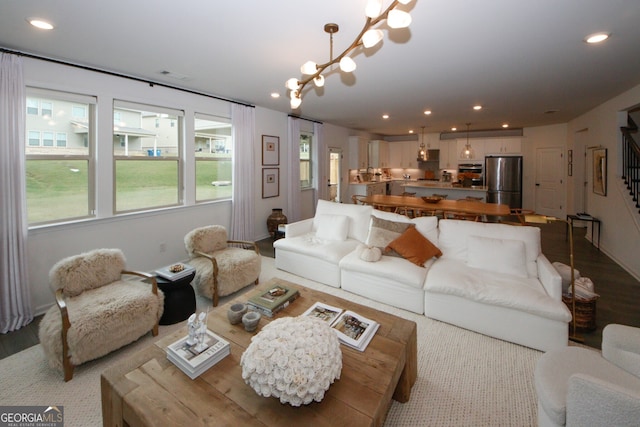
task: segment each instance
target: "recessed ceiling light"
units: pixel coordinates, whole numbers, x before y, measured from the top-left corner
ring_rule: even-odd
[[[280,96],[280,94],[276,92],[274,92],[270,94],[271,97],[275,99],[279,98]]]
[[[387,114],[383,114],[382,117],[384,119],[388,119],[389,117],[389,115]]]
[[[412,130],[411,128],[409,131],[410,134],[413,134],[414,132],[413,128]]]
[[[53,29],[54,27],[52,24],[44,20],[37,18],[30,18],[26,20],[33,26],[40,29],[49,30]]]
[[[508,128],[509,126],[509,124],[505,123],[503,124],[502,125],[503,128]]]
[[[599,43],[604,41],[610,37],[610,33],[606,33],[600,32],[602,33],[595,33],[588,36],[584,39],[585,42],[590,44]]]
[[[451,130],[453,131],[457,131],[457,128],[456,127],[452,127]]]
[[[483,107],[480,105],[476,105],[472,107],[474,108],[473,109],[477,111],[481,110]]]
[[[424,114],[427,115],[431,115],[432,111],[431,113],[431,110],[428,110],[424,111]]]

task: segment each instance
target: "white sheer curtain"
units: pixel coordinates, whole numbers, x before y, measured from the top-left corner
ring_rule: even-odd
[[[327,158],[327,152],[326,145],[324,141],[323,123],[314,123],[314,137],[315,143],[312,150],[315,167],[314,168],[315,184],[314,203],[314,207],[317,206],[317,199],[328,200],[328,181]]]
[[[255,173],[254,155],[255,147],[254,141],[255,131],[255,108],[236,104],[232,104],[233,153],[233,191],[232,206],[231,229],[229,234],[231,239],[254,241],[255,208],[254,195],[255,181],[254,177]]]
[[[289,223],[295,222],[301,220],[301,200],[300,177],[300,126],[299,119],[290,116],[288,119],[288,136],[289,146],[287,151],[288,155],[288,162],[289,178],[287,181],[287,212],[285,212]]]
[[[28,227],[26,215],[25,160],[25,135],[26,93],[24,85],[22,59],[12,54],[0,53],[0,267],[0,332],[5,333],[18,329],[31,322],[33,318],[26,261],[27,251],[27,235]]]

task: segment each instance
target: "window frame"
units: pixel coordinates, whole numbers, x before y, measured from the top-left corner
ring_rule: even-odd
[[[78,103],[87,104],[87,138],[88,142],[86,154],[76,154],[70,153],[63,149],[68,148],[68,133],[54,130],[38,130],[31,128],[27,129],[24,142],[25,150],[24,162],[26,173],[27,163],[31,160],[38,161],[42,160],[65,161],[80,161],[87,162],[87,215],[82,215],[56,218],[44,221],[28,222],[28,227],[31,228],[95,218],[96,214],[96,180],[95,143],[97,139],[97,97],[58,90],[27,86],[25,98],[27,117],[31,116],[33,119],[44,118],[42,111],[42,102],[41,97],[51,101],[52,115],[55,111],[56,100],[71,104]],[[49,154],[38,153],[29,155],[29,148],[45,147],[43,134],[47,132],[53,133],[53,145],[47,146],[54,150]],[[37,100],[38,114],[28,113],[29,105],[28,98]],[[57,145],[57,134],[65,133],[65,145],[61,147]],[[30,134],[38,132],[38,145],[30,145]],[[69,121],[73,121],[73,117],[69,117]]]
[[[113,99],[112,108],[112,116],[114,124],[111,141],[112,149],[113,190],[112,211],[114,216],[155,210],[179,206],[183,206],[185,202],[184,165],[185,140],[184,129],[185,114],[183,110],[174,109],[159,105],[136,103],[120,99]],[[176,203],[168,203],[129,209],[118,209],[117,168],[118,163],[129,161],[176,162]],[[115,145],[122,146],[125,140],[123,136],[116,133],[123,119],[122,112],[116,109],[138,111],[142,113],[150,113],[169,116],[171,120],[177,120],[177,126],[170,129],[176,129],[177,143],[175,156],[165,154],[149,156],[131,156],[126,149],[124,155],[115,154]],[[153,128],[157,129],[158,117],[153,121]],[[117,117],[121,121],[115,124]],[[118,142],[115,141],[118,135]]]
[[[299,148],[300,163],[300,186],[301,190],[313,189],[313,152],[314,136],[313,132],[309,131],[301,130],[300,133],[300,139],[299,146],[302,147],[303,143],[303,138],[308,138],[308,159],[302,159],[303,151]],[[302,172],[304,163],[306,163],[308,170],[308,182],[304,181]]]
[[[196,204],[203,203],[231,200],[233,196],[233,185],[234,151],[232,135],[233,135],[233,125],[230,118],[225,118],[204,113],[195,112],[193,116],[194,126],[194,148],[197,149],[196,139],[198,136],[198,130],[196,124],[196,120],[205,120],[228,125],[230,130],[229,135],[216,135],[212,136],[209,145],[209,151],[212,153],[214,141],[225,140],[225,146],[227,142],[231,145],[231,154],[230,158],[231,166],[231,175],[230,179],[231,183],[230,188],[232,193],[227,197],[205,198],[198,198],[198,191],[197,177],[198,169],[198,163],[219,162],[220,159],[212,157],[200,157],[194,152],[194,198]]]

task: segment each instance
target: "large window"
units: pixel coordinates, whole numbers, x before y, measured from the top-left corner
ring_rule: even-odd
[[[119,101],[114,101],[113,151],[115,168],[115,209],[117,213],[177,205],[182,202],[181,156],[182,150],[182,112],[161,107],[147,106]]]
[[[312,175],[311,171],[312,161],[311,149],[312,139],[313,135],[311,133],[301,132],[300,137],[300,179],[301,189],[310,188],[312,185]]]
[[[195,161],[196,201],[202,201],[222,199],[229,199],[232,195],[232,154],[231,125],[228,120],[196,113],[194,121],[195,137]]]
[[[91,150],[95,126],[94,112],[96,100],[92,97],[60,92],[28,88],[27,93],[25,166],[26,174],[27,216],[30,225],[57,222],[88,217],[94,215],[93,170],[93,163],[91,159]],[[82,108],[86,113],[82,120],[73,116],[74,108]]]

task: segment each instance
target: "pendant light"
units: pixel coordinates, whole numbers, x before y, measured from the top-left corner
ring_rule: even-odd
[[[355,72],[356,64],[352,57],[346,56],[361,46],[367,49],[374,47],[383,40],[384,33],[380,28],[385,20],[386,27],[391,30],[396,29],[407,28],[411,23],[411,14],[399,8],[412,2],[414,0],[392,0],[386,8],[382,7],[385,0],[367,0],[365,7],[365,14],[366,18],[364,26],[353,42],[341,54],[334,58],[333,53],[333,35],[339,31],[339,26],[335,23],[329,23],[324,26],[324,31],[330,35],[330,54],[329,61],[325,63],[317,63],[313,61],[307,61],[301,66],[300,71],[303,76],[303,79],[291,78],[284,84],[290,92],[290,105],[292,110],[301,107],[303,91],[312,80],[316,87],[322,87],[325,82],[322,73],[332,71],[334,64],[339,63],[340,71],[344,73]]]
[[[424,130],[425,126],[422,126],[422,135],[421,142],[419,146],[417,158],[417,161],[427,161],[428,159],[428,152],[425,148],[424,139]]]
[[[469,139],[469,129],[470,123],[466,123],[467,129],[467,138],[466,143],[462,150],[460,154],[460,158],[465,159],[473,159],[474,157],[474,153],[473,149],[470,144]]]

